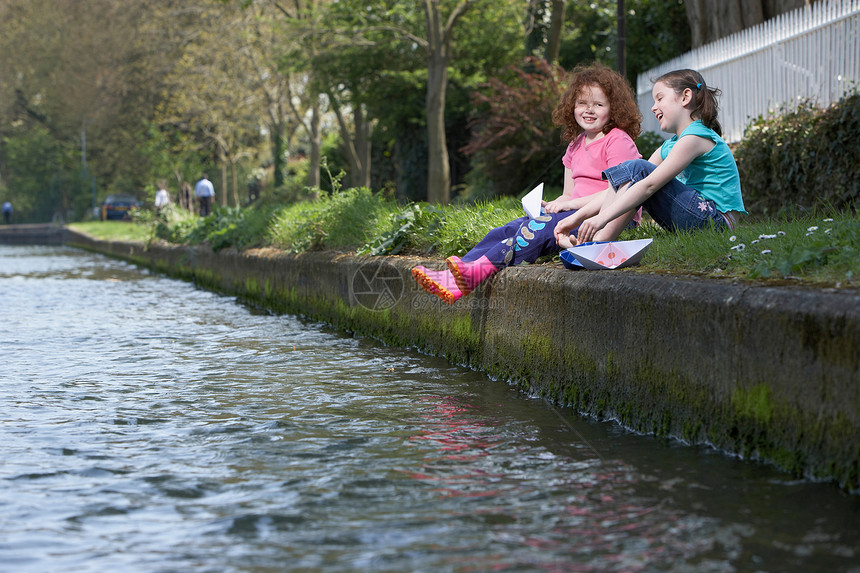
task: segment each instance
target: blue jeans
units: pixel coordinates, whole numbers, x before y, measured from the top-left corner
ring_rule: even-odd
[[[674,178],[643,202],[642,206],[660,226],[670,231],[697,229],[703,228],[712,224],[719,228],[729,228],[728,222],[722,213],[718,211],[714,202],[701,196],[698,191]],[[603,180],[608,180],[614,189],[618,189],[627,183],[635,183],[647,177],[657,167],[645,159],[627,160],[602,172]]]

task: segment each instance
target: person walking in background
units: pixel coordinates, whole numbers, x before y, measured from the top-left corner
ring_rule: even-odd
[[[157,211],[161,211],[161,209],[170,203],[169,192],[165,189],[166,185],[164,182],[159,182],[159,188],[155,195],[154,204]]]
[[[10,201],[5,201],[2,206],[2,211],[5,224],[10,224],[13,211],[13,207]]]
[[[208,216],[211,212],[215,194],[213,184],[208,180],[208,176],[205,172],[201,174],[201,179],[195,184],[195,195],[199,202],[201,216]]]

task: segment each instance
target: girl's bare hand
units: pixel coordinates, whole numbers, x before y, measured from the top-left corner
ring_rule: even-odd
[[[557,243],[561,245],[563,240],[569,240],[569,235],[579,224],[579,219],[577,216],[578,212],[565,218],[558,222],[554,230],[554,235]]]
[[[568,199],[559,198],[549,202],[541,202],[544,208],[544,212],[548,214],[561,212],[566,211],[571,209],[570,202]]]
[[[595,235],[604,227],[606,223],[601,221],[599,216],[596,216],[583,221],[577,234],[577,244],[580,244],[593,241]]]

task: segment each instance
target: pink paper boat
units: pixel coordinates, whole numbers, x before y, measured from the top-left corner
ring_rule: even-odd
[[[596,243],[580,245],[567,249],[575,259],[581,263],[584,268],[591,270],[604,270],[618,269],[638,264],[654,239],[645,239],[625,241],[616,241],[605,243]]]

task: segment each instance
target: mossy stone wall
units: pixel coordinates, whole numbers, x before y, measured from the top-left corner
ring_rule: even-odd
[[[715,281],[620,272],[571,271],[545,264],[505,269],[472,294],[449,307],[420,289],[409,274],[414,264],[441,265],[441,261],[422,261],[405,257],[358,257],[328,253],[285,254],[276,250],[223,251],[215,253],[206,247],[183,247],[102,242],[75,233],[69,243],[119,257],[277,311],[301,315],[329,323],[341,331],[374,337],[388,344],[415,347],[515,382],[524,390],[599,418],[612,419],[633,430],[680,439],[693,444],[705,443],[742,457],[764,460],[795,474],[836,481],[848,491],[860,489],[860,294],[850,291],[752,286]]]

